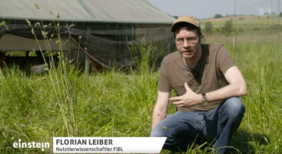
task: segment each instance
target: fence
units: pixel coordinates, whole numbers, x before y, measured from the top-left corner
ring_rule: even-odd
[[[202,20],[202,28],[206,36],[206,41],[210,43],[222,43],[226,44],[231,45],[235,52],[239,48],[237,47],[244,45],[250,47],[247,49],[256,50],[260,50],[261,45],[265,45],[267,51],[267,47],[274,52],[278,52],[278,53],[282,51],[282,33],[281,35],[282,27],[282,13],[280,0],[267,0],[263,1],[255,0],[250,0],[246,1],[242,0],[234,0],[234,15],[227,15],[221,18],[206,20]],[[208,31],[207,22],[212,22],[212,31]],[[255,15],[247,12],[259,12]]]

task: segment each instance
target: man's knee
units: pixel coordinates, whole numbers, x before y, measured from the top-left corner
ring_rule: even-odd
[[[229,115],[230,118],[235,118],[239,116],[239,117],[243,117],[245,112],[245,107],[242,102],[240,98],[238,97],[232,97],[228,99],[224,102],[223,106],[222,106],[225,111],[227,115]]]
[[[173,141],[174,143],[175,138],[179,132],[178,133],[178,129],[177,125],[175,128],[166,128],[165,126],[157,125],[151,132],[150,137],[167,137],[167,141]]]
[[[155,127],[151,132],[150,137],[165,137],[165,136],[162,130],[157,127]]]

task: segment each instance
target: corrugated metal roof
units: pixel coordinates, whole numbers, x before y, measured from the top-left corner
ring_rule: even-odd
[[[59,12],[59,21],[89,22],[131,23],[141,23],[164,24],[171,24],[174,20],[174,18],[165,13],[161,11],[145,0],[0,0],[0,19],[22,19],[50,21],[57,20],[56,13]]]

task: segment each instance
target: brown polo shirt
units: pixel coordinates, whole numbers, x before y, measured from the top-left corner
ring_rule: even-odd
[[[202,44],[202,55],[198,63],[195,68],[191,69],[184,64],[181,54],[177,51],[165,56],[162,62],[159,74],[158,90],[164,92],[171,92],[171,88],[175,91],[178,96],[184,95],[186,92],[184,85],[185,82],[187,82],[188,86],[197,94],[207,93],[221,88],[229,84],[228,83],[223,74],[230,68],[236,65],[232,59],[230,54],[227,50],[224,45],[216,44]],[[215,102],[210,102],[206,105],[201,104],[192,106],[187,108],[178,108],[178,111],[195,111],[210,110],[215,108],[222,101],[213,101]]]

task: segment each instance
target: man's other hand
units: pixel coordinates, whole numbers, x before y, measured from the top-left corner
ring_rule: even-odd
[[[184,86],[186,90],[186,93],[184,95],[176,97],[172,97],[168,100],[173,101],[174,101],[173,103],[177,108],[180,107],[187,107],[191,106],[196,105],[202,102],[202,98],[201,94],[197,94],[192,91],[186,82],[185,81]]]

